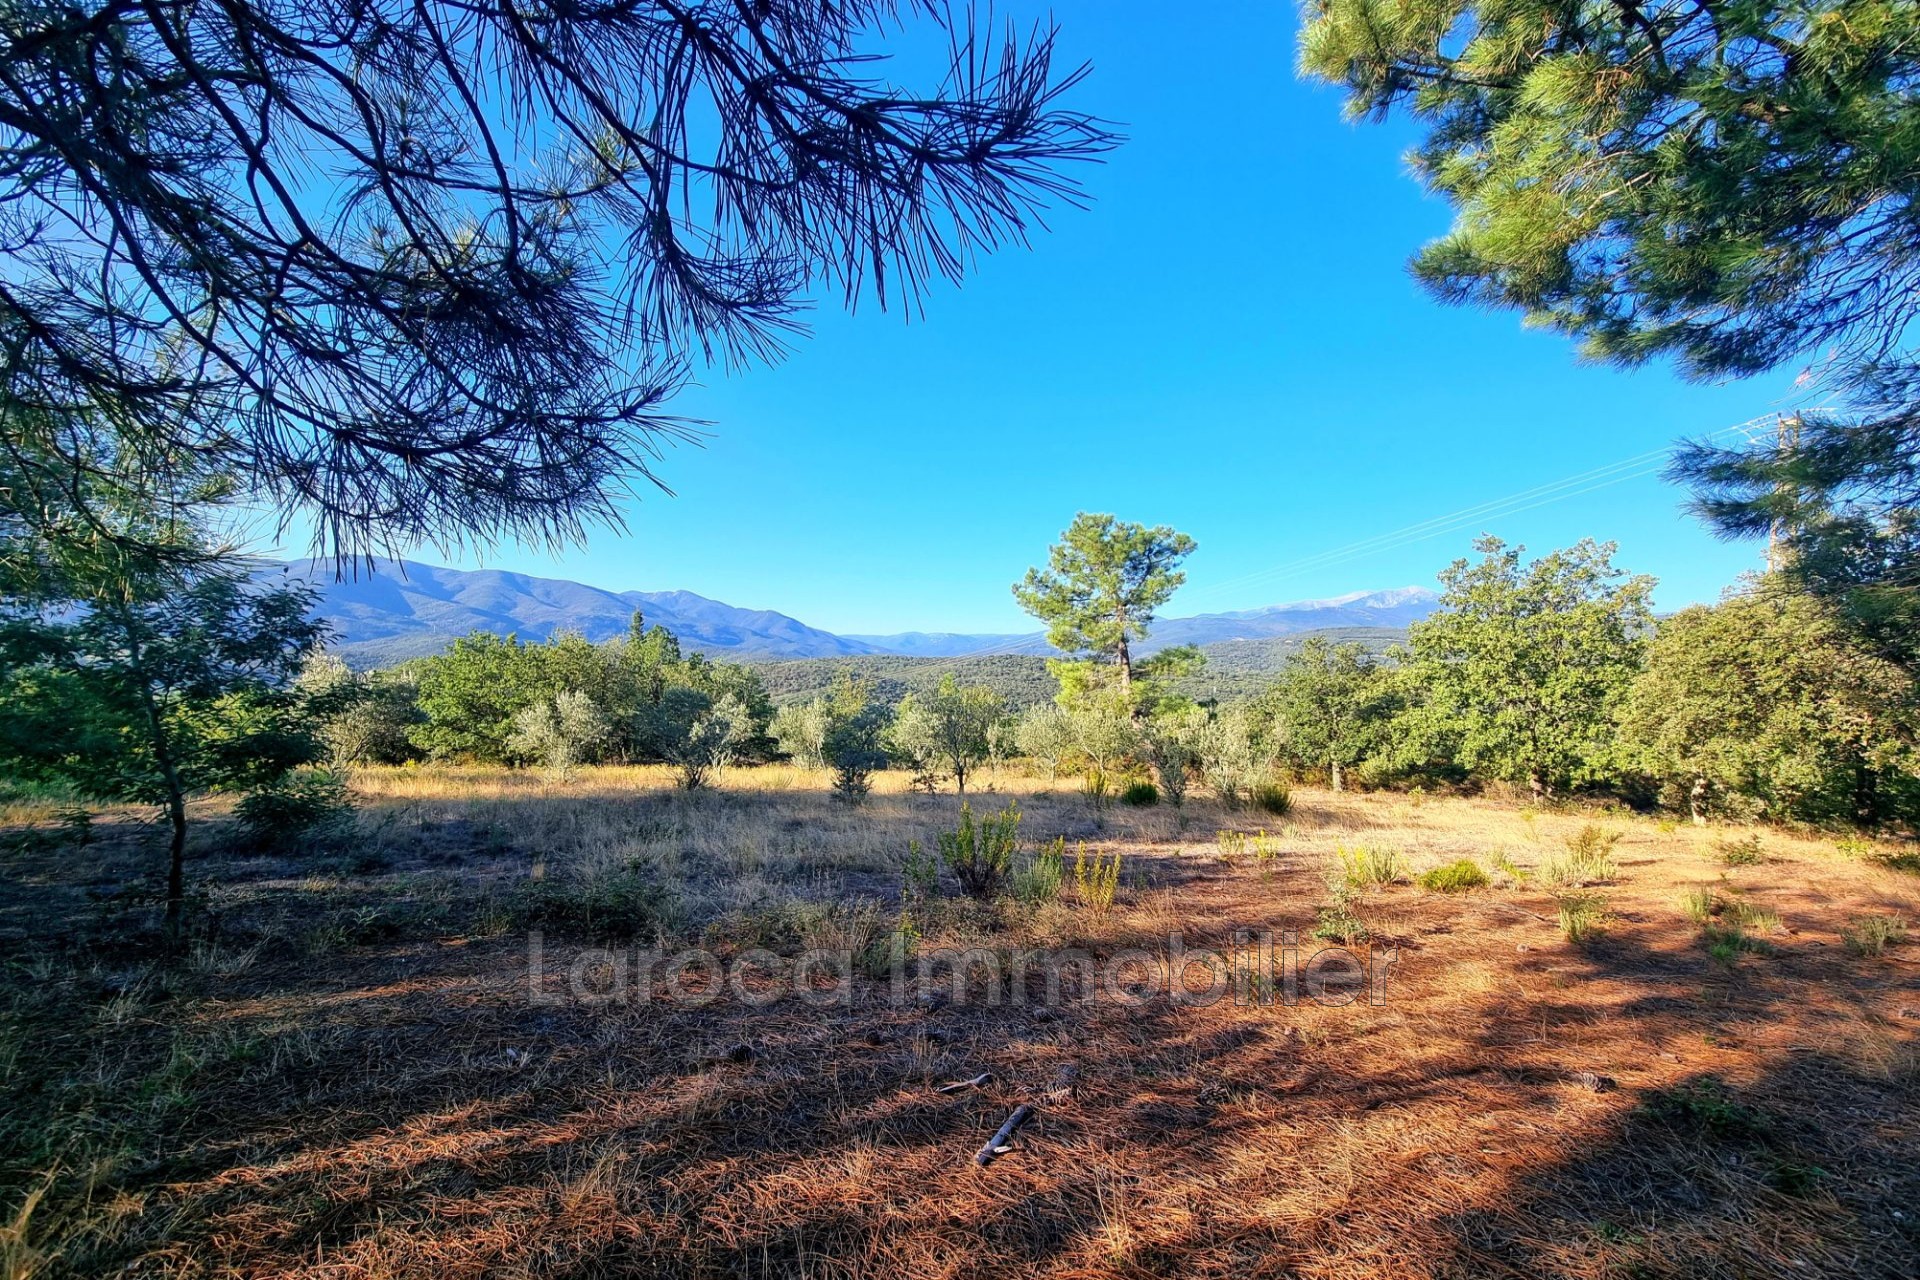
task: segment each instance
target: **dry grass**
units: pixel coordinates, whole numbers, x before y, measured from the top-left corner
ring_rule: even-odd
[[[1111,911],[1090,911],[1075,892],[985,904],[942,899],[918,913],[919,941],[1009,950],[1073,944],[1105,956],[1179,932],[1186,948],[1225,946],[1235,929],[1311,931],[1341,849],[1393,850],[1396,878],[1472,860],[1501,870],[1495,886],[1460,895],[1376,882],[1355,898],[1376,955],[1398,953],[1384,1004],[1265,1006],[893,1004],[880,981],[858,979],[848,1002],[532,1004],[527,987],[527,912],[550,911],[545,964],[562,969],[611,935],[712,947],[870,946],[896,935],[903,854],[953,820],[954,798],[910,795],[890,776],[859,811],[830,803],[823,779],[794,770],[736,771],[714,795],[677,794],[661,771],[591,770],[564,784],[483,769],[363,773],[359,831],[322,865],[227,857],[217,820],[204,825],[192,872],[209,892],[188,955],[163,962],[148,934],[156,833],[107,812],[86,851],[23,840],[8,854],[0,926],[8,982],[0,997],[0,1275],[410,1276],[1701,1276],[1909,1275],[1916,1244],[1916,984],[1907,942],[1855,956],[1844,943],[1856,920],[1914,917],[1920,879],[1817,839],[1767,831],[1765,865],[1725,864],[1720,844],[1747,837],[1611,815],[1606,933],[1571,946],[1546,871],[1594,819],[1443,798],[1298,792],[1269,858],[1222,863],[1218,835],[1274,820],[1211,805],[1094,811],[1077,792],[1007,775],[997,786],[1020,797],[1027,851],[1058,837],[1123,865]],[[1702,888],[1723,906],[1714,923],[1767,934],[1767,957],[1717,964],[1676,902]],[[1011,1153],[983,1171],[969,1157],[1021,1100],[1040,1112]],[[930,1086],[984,1072],[988,1086],[943,1096]]]

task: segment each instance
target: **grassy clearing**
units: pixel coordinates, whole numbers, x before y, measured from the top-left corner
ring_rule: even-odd
[[[998,893],[968,896],[939,839],[958,830],[958,803],[881,774],[864,809],[835,805],[818,774],[739,770],[710,795],[678,793],[663,770],[586,770],[564,782],[487,770],[363,771],[356,830],[330,848],[292,857],[229,853],[218,801],[201,804],[192,948],[168,959],[153,938],[156,832],[131,810],[93,813],[85,842],[48,807],[8,841],[0,910],[0,1275],[546,1276],[851,1274],[1161,1276],[1481,1274],[1487,1256],[1515,1275],[1905,1275],[1920,1181],[1906,1136],[1920,1128],[1916,979],[1895,923],[1920,911],[1920,881],[1886,863],[1903,845],[1847,857],[1826,841],[1769,831],[1765,884],[1699,883],[1733,833],[1459,800],[1296,791],[1284,827],[1212,804],[1095,807],[1073,782],[982,776],[972,852],[999,867],[976,824],[1017,799],[1021,818]],[[1366,961],[1395,954],[1385,1002],[1205,1005],[1020,1002],[972,967],[957,980],[966,999],[892,1002],[890,962],[952,948],[982,965],[1056,947],[1105,958],[1162,948],[1175,932],[1189,953],[1228,948],[1241,929],[1297,937],[1300,965],[1336,941]],[[855,958],[845,1001],[644,998],[533,1004],[528,932],[539,928],[549,980],[576,969],[611,993],[615,967],[655,948],[693,947],[746,967],[741,989],[757,997],[753,964],[819,950]],[[1039,1118],[990,1170],[970,1157],[1019,1102]],[[1555,878],[1547,864],[1592,856],[1601,829],[1607,901]],[[1495,872],[1471,892],[1425,891],[1409,870],[1467,865]],[[1605,917],[1604,932],[1561,925],[1574,899]],[[1737,932],[1729,963],[1716,963],[1703,927]]]

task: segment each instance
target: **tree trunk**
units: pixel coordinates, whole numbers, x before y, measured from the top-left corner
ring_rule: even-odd
[[[1131,688],[1132,676],[1131,669],[1130,648],[1124,632],[1124,619],[1122,619],[1123,629],[1117,648],[1117,667],[1120,690],[1131,710]]]
[[[167,937],[176,938],[180,935],[184,892],[184,852],[187,830],[184,798],[177,785],[171,785],[166,807],[171,829],[165,924]]]
[[[1340,762],[1335,759],[1330,761],[1331,785],[1334,792],[1342,792],[1344,788],[1343,770]]]
[[[967,766],[956,759],[954,771],[958,795],[964,797],[966,793]]]
[[[1539,770],[1530,770],[1528,777],[1529,786],[1533,801],[1537,804],[1542,803],[1546,795],[1547,790],[1543,776]]]
[[[1689,807],[1691,820],[1694,825],[1701,826],[1706,825],[1705,804],[1709,789],[1708,780],[1704,777],[1696,777],[1689,793]]]

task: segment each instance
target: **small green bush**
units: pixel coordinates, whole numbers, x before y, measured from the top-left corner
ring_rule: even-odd
[[[1111,910],[1117,894],[1122,856],[1116,851],[1108,858],[1095,851],[1090,859],[1084,844],[1077,852],[1074,868],[1075,886],[1082,903],[1099,915],[1104,915]]]
[[[1704,886],[1698,886],[1684,891],[1680,899],[1680,906],[1690,920],[1697,924],[1705,924],[1721,910],[1721,902],[1713,890]]]
[[[1877,956],[1883,953],[1888,945],[1903,942],[1908,931],[1905,922],[1897,917],[1876,916],[1855,918],[1842,933],[1843,940],[1849,952],[1864,957]]]
[[[1432,869],[1424,873],[1419,880],[1421,887],[1429,891],[1446,893],[1459,892],[1485,887],[1489,882],[1488,876],[1478,864],[1469,859],[1461,859],[1453,863]]]
[[[1361,846],[1350,849],[1344,846],[1337,846],[1335,852],[1337,860],[1337,876],[1340,882],[1352,889],[1403,882],[1407,878],[1402,861],[1397,851],[1386,848]]]
[[[1702,929],[1702,940],[1706,945],[1710,957],[1718,963],[1729,966],[1733,965],[1742,954],[1766,954],[1773,949],[1763,940],[1751,936],[1737,918],[1721,923],[1710,924]]]
[[[1567,853],[1550,857],[1542,864],[1541,873],[1548,884],[1560,887],[1575,888],[1611,883],[1617,877],[1617,868],[1611,857],[1611,851],[1621,835],[1593,824],[1588,824],[1566,842]]]
[[[1564,935],[1571,944],[1580,945],[1603,932],[1607,915],[1605,898],[1600,895],[1587,895],[1569,894],[1558,898],[1559,918]]]
[[[676,892],[631,865],[614,873],[589,875],[557,881],[545,880],[527,881],[519,891],[511,916],[517,925],[580,931],[591,936],[616,941],[654,941],[674,934],[685,922],[685,910]]]
[[[938,833],[942,861],[953,871],[964,892],[976,898],[991,898],[999,891],[1011,871],[1020,815],[1017,803],[1011,804],[999,814],[983,816],[976,824],[970,804],[963,802],[956,831]]]
[[[330,771],[318,769],[296,772],[246,793],[235,807],[234,814],[248,840],[258,848],[273,851],[287,851],[340,834],[351,820],[353,808],[345,781]]]
[[[1317,939],[1351,945],[1366,941],[1370,935],[1368,928],[1353,909],[1353,890],[1344,885],[1335,885],[1333,904],[1318,909],[1316,924],[1310,935]]]
[[[1252,803],[1259,809],[1273,816],[1283,816],[1292,811],[1293,802],[1289,786],[1277,779],[1269,779],[1255,785],[1251,792]]]
[[[1152,782],[1137,781],[1128,785],[1120,794],[1121,803],[1136,807],[1149,807],[1159,804],[1160,792]]]
[[[1722,863],[1729,867],[1764,864],[1766,859],[1760,836],[1756,833],[1741,840],[1720,842],[1719,852]]]
[[[1057,900],[1065,883],[1065,837],[1057,837],[1054,841],[1036,852],[1028,862],[1015,873],[1013,888],[1015,897],[1030,905],[1043,905]]]

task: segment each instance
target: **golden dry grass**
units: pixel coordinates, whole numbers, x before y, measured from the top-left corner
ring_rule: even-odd
[[[1493,874],[1494,887],[1449,895],[1391,883],[1352,895],[1375,948],[1398,953],[1385,1003],[1330,1006],[892,1003],[883,983],[859,979],[849,1002],[532,1004],[518,898],[530,883],[600,887],[634,878],[673,896],[653,924],[726,955],[757,941],[791,949],[797,905],[868,899],[886,920],[897,910],[900,854],[951,820],[955,799],[910,794],[891,776],[861,811],[832,804],[819,777],[792,770],[734,771],[714,795],[676,794],[661,770],[594,770],[564,784],[490,769],[363,772],[359,828],[342,849],[304,857],[235,857],[210,802],[193,872],[211,891],[188,955],[159,963],[132,894],[152,882],[151,838],[110,813],[87,851],[25,841],[9,857],[0,921],[9,976],[0,1028],[0,1275],[549,1276],[566,1275],[921,1276],[1911,1275],[1919,1199],[1914,944],[1855,956],[1842,937],[1860,917],[1920,917],[1920,881],[1801,834],[1762,831],[1765,863],[1726,867],[1719,845],[1747,831],[1675,829],[1629,815],[1529,813],[1477,800],[1303,791],[1285,819],[1217,808],[1091,811],[1073,789],[1007,775],[976,806],[1021,800],[1025,844],[1058,835],[1124,856],[1115,909],[951,903],[925,913],[926,945],[1081,946],[1103,956],[1180,932],[1188,946],[1224,945],[1235,930],[1311,930],[1342,847],[1392,850],[1409,876],[1468,857]],[[1543,870],[1589,822],[1617,832],[1603,935],[1580,947],[1566,942]],[[1681,900],[1696,887],[1765,927],[1760,948],[1714,958]],[[982,1170],[971,1155],[1018,1101],[1039,1109],[1011,1153]],[[1223,857],[1220,830],[1268,833],[1276,858]],[[560,969],[600,938],[549,928],[545,962]],[[986,1071],[986,1089],[940,1096],[930,1086]]]

